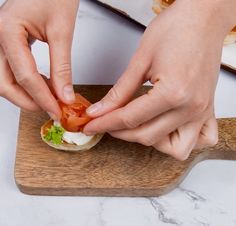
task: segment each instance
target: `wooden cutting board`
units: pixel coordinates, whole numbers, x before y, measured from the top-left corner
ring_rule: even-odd
[[[206,159],[223,159],[236,160],[236,119],[219,119],[219,131],[220,138],[219,143],[215,147],[202,150],[197,150],[193,151],[189,159],[183,162],[178,161],[173,158],[159,152],[150,147],[146,147],[138,144],[130,143],[116,139],[106,135],[99,144],[89,151],[78,153],[71,153],[54,150],[41,141],[40,134],[40,127],[49,118],[44,112],[36,113],[32,113],[21,111],[15,169],[15,177],[16,183],[20,190],[25,193],[35,195],[63,195],[104,196],[158,196],[167,193],[176,187],[184,178],[195,164]],[[98,100],[105,95],[111,86],[77,86],[76,90],[93,102]],[[144,87],[138,94],[146,92],[148,88]]]

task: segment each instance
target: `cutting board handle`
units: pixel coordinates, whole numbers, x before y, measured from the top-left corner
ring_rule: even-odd
[[[203,159],[223,159],[236,160],[236,118],[228,118],[224,119],[218,119],[219,136],[219,140],[217,144],[213,147],[204,149],[200,152],[203,152]]]
[[[218,120],[219,136],[219,141],[217,145],[216,144],[216,149],[220,149],[224,147],[225,150],[234,151],[236,151],[236,118],[229,118],[225,119],[220,119]]]

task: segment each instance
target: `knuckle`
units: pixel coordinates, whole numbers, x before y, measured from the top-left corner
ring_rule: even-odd
[[[173,89],[171,93],[170,91],[171,98],[170,96],[170,100],[172,97],[172,104],[175,105],[181,105],[185,103],[186,103],[186,102],[188,98],[188,92],[184,89],[174,89],[174,91]]]
[[[65,63],[58,65],[55,69],[55,74],[57,78],[60,77],[58,78],[66,79],[71,77],[71,72],[72,72],[70,63]]]
[[[122,104],[121,102],[121,98],[117,89],[115,85],[109,90],[109,91],[106,96],[105,98],[105,102],[106,101],[116,106],[120,106]]]
[[[210,134],[205,137],[206,145],[209,146],[214,146],[218,143],[219,137],[218,139],[218,134],[213,135],[215,134]]]
[[[140,135],[142,136],[139,135],[138,139],[138,143],[143,144],[141,145],[148,146],[149,147],[154,145],[156,142],[156,140],[151,137],[148,137],[147,135],[145,136],[144,136]]]
[[[154,145],[151,145],[157,150],[171,156],[176,159],[180,161],[185,161],[189,156],[190,155],[189,148],[185,147],[181,147],[174,145],[173,145],[168,142],[169,143],[163,142],[165,143],[158,143]]]
[[[161,90],[161,94],[170,105],[172,107],[180,106],[181,105],[186,103],[189,97],[187,89],[177,85],[178,86],[171,86],[165,87],[165,88]]]
[[[172,156],[178,160],[181,161],[185,161],[189,156],[191,152],[190,153],[190,149],[189,146],[185,145],[181,147],[179,147],[173,146],[170,151],[171,152],[169,152],[171,156]]]
[[[29,76],[25,76],[24,74],[17,74],[15,77],[16,80],[19,85],[25,87],[30,85],[29,82],[30,84],[31,80]]]
[[[175,158],[180,161],[184,161],[188,158],[190,153],[187,152],[187,150],[179,149],[181,150],[173,150],[172,154],[171,155]]]
[[[65,21],[61,21],[62,20],[55,22],[55,21],[52,23],[48,23],[47,28],[46,26],[46,30],[48,37],[49,37],[56,42],[67,41],[71,41],[71,37],[72,31],[73,30],[71,26],[67,26],[69,25],[64,23],[68,23]],[[59,23],[62,28],[63,26],[63,30],[59,29],[52,29],[52,27],[58,28],[58,25]]]
[[[133,117],[131,118],[130,116],[126,115],[126,116],[121,118],[121,121],[124,127],[130,129],[136,128],[139,124]]]

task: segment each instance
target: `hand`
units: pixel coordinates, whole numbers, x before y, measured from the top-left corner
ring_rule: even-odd
[[[30,110],[34,110],[40,107],[49,113],[54,120],[59,119],[61,112],[56,100],[43,78],[37,70],[36,63],[30,49],[30,44],[36,39],[47,42],[49,46],[50,56],[50,70],[52,87],[57,97],[66,103],[72,103],[74,100],[74,95],[71,76],[71,48],[74,26],[78,5],[78,0],[65,1],[61,0],[44,0],[40,1],[32,0],[8,0],[0,9],[0,33],[1,61],[5,68],[5,73],[0,74],[0,95],[6,98],[20,107]]]
[[[234,26],[229,22],[228,27],[220,21],[219,14],[211,13],[218,7],[211,2],[206,4],[202,1],[191,1],[179,0],[154,20],[150,24],[145,32],[139,47],[127,69],[115,85],[102,100],[89,108],[87,112],[90,116],[95,118],[84,128],[84,132],[89,135],[96,133],[108,132],[113,136],[127,141],[140,143],[147,146],[151,146],[180,160],[185,160],[193,148],[199,148],[216,144],[218,136],[216,120],[214,114],[214,94],[217,82],[220,65],[223,40],[229,30]],[[150,92],[136,99],[131,101],[132,96],[145,81],[149,81],[154,85]],[[204,4],[206,8],[202,9]]]

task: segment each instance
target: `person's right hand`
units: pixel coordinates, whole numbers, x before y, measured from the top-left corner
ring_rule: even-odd
[[[125,71],[113,87],[104,98],[87,109],[88,115],[93,118],[82,131],[87,135],[107,132],[114,137],[131,142],[136,142],[147,146],[151,146],[160,151],[181,160],[186,160],[193,149],[214,146],[218,140],[217,122],[214,113],[214,97],[220,66],[223,41],[227,33],[234,27],[236,19],[236,9],[235,0],[213,1],[203,1],[179,0],[153,20],[145,31],[138,48]],[[140,97],[133,99],[135,93],[146,81],[150,81],[153,85],[152,89]],[[216,12],[220,13],[220,17]]]
[[[73,0],[67,1],[59,0],[8,0],[0,7],[0,30],[1,62],[4,62],[1,66],[5,67],[3,71],[8,71],[8,73],[0,73],[0,95],[4,97],[20,107],[30,110],[34,110],[39,107],[48,112],[51,117],[55,120],[59,119],[61,115],[60,109],[54,96],[44,80],[37,70],[36,63],[30,49],[30,44],[35,40],[40,40],[48,43],[50,54],[50,69],[51,83],[57,97],[64,102],[69,104],[73,102],[75,98],[72,84],[71,71],[71,47],[75,22],[79,0]]]

